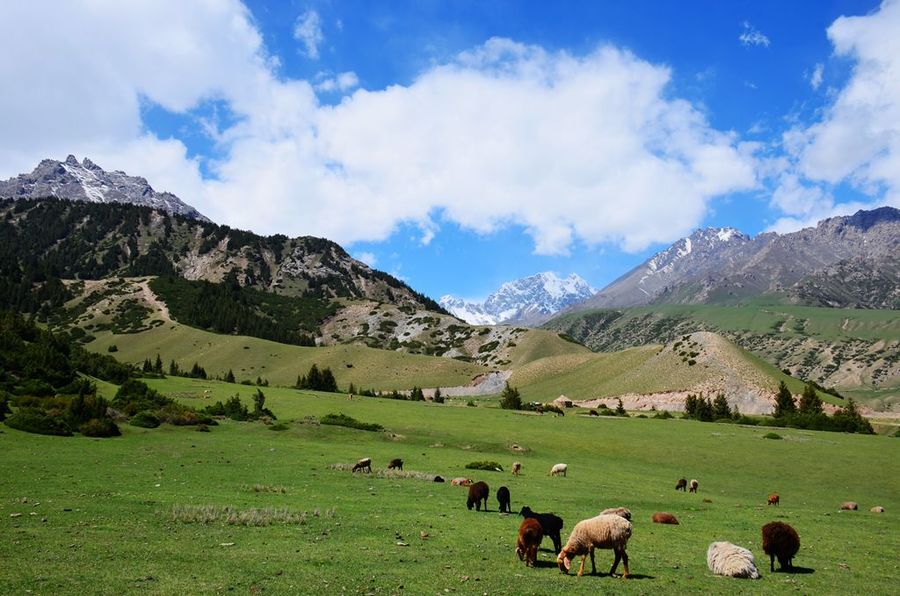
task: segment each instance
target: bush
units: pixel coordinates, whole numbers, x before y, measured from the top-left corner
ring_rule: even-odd
[[[284,423],[280,423],[272,425],[267,428],[272,431],[284,431],[289,429],[288,425]]]
[[[471,399],[469,399],[466,404],[467,407],[477,407],[477,404]]]
[[[195,430],[198,432],[210,432],[210,430],[207,424],[198,424]]]
[[[669,412],[665,410],[658,412],[652,417],[655,419],[671,419],[675,417]]]
[[[5,423],[9,427],[26,432],[48,435],[61,436],[72,436],[72,433],[66,424],[61,419],[53,417],[41,410],[34,408],[21,408],[6,418]]]
[[[768,439],[778,440],[782,440],[783,438],[782,436],[774,432],[770,432],[764,435],[763,434],[763,438]]]
[[[367,431],[380,431],[384,429],[382,425],[374,423],[365,423],[343,414],[328,414],[320,418],[320,422],[321,424],[342,426]]]
[[[503,409],[511,409],[518,410],[522,409],[522,403],[519,391],[515,388],[510,386],[508,382],[507,382],[501,395],[500,406]]]
[[[134,415],[129,422],[130,425],[143,428],[156,428],[160,426],[161,422],[157,416],[152,411],[141,411]]]
[[[109,418],[93,418],[84,423],[79,427],[79,431],[82,435],[92,437],[107,437],[120,436],[121,432],[115,422]]]
[[[502,472],[503,470],[502,466],[498,463],[493,461],[476,461],[468,464],[464,467],[467,469],[485,470],[492,471],[498,471]]]
[[[108,346],[107,350],[109,353],[113,353],[118,352],[118,348],[116,344],[110,344],[112,345]]]

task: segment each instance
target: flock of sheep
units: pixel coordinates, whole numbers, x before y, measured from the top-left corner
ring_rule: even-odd
[[[515,553],[528,566],[536,566],[538,549],[545,536],[552,540],[558,568],[563,573],[569,573],[574,558],[582,556],[578,576],[583,575],[587,557],[591,560],[591,573],[596,575],[595,549],[613,550],[614,560],[608,575],[614,576],[620,561],[624,567],[623,579],[629,576],[627,543],[632,534],[631,511],[623,507],[606,509],[597,516],[580,521],[574,526],[565,545],[560,541],[564,520],[553,513],[535,513],[527,505],[518,512],[524,519],[519,528]],[[707,566],[714,574],[728,577],[756,579],[760,577],[753,554],[750,550],[728,542],[712,542],[707,549]],[[794,528],[784,522],[769,522],[762,527],[762,549],[770,559],[770,570],[774,572],[776,558],[782,571],[792,569],[792,561],[801,547],[799,536]],[[482,481],[474,482],[465,476],[451,479],[451,485],[468,487],[467,508],[487,511],[489,485]],[[510,492],[507,486],[501,486],[496,494],[500,512],[510,513]],[[656,512],[650,517],[653,523],[678,525],[679,521],[672,513]],[[699,481],[680,478],[676,484],[676,490],[698,492]],[[551,476],[567,475],[568,464],[561,463],[553,466],[549,472]],[[371,470],[371,458],[365,458],[358,461],[352,470]],[[780,505],[780,494],[773,493],[767,497],[767,505]],[[858,503],[844,502],[840,509],[858,510]],[[514,461],[512,468],[513,475],[521,474],[522,464]],[[402,460],[391,460],[389,467],[402,469]],[[872,507],[871,512],[884,512],[884,507]],[[443,478],[436,476],[435,482],[444,482]]]

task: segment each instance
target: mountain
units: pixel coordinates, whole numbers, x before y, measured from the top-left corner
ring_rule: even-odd
[[[826,219],[814,227],[787,234],[765,233],[752,238],[731,228],[699,230],[652,257],[602,289],[598,294],[576,307],[582,309],[637,306],[651,304],[734,304],[755,296],[766,295],[786,302],[846,307],[881,308],[900,308],[900,290],[897,283],[900,258],[900,211],[889,206],[869,211],[860,211],[853,215]]]
[[[471,324],[482,325],[492,325],[503,323],[529,325],[539,325],[564,308],[582,301],[592,296],[595,292],[586,281],[575,273],[563,279],[552,272],[544,272],[535,275],[504,283],[483,302],[470,302],[448,295],[440,298],[440,304],[455,316]]]
[[[125,203],[154,208],[170,213],[204,221],[210,221],[195,209],[170,192],[156,192],[143,177],[127,176],[123,171],[107,172],[87,158],[80,162],[70,154],[64,162],[48,159],[43,159],[30,174],[23,174],[0,182],[0,198],[27,199],[39,199],[48,197],[98,203]]]

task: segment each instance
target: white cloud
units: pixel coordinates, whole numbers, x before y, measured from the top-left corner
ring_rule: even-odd
[[[821,85],[823,81],[824,69],[824,65],[821,63],[817,63],[814,68],[809,78],[810,84],[813,90],[817,90]]]
[[[341,73],[334,77],[326,76],[316,83],[315,90],[328,93],[337,91],[344,92],[359,86],[359,80],[356,74],[351,71]]]
[[[0,77],[18,82],[0,94],[0,163],[3,177],[30,170],[43,156],[87,155],[104,166],[146,176],[156,187],[174,192],[218,222],[263,233],[316,234],[344,243],[385,239],[403,222],[419,226],[424,244],[441,231],[431,214],[483,234],[516,224],[533,236],[536,253],[564,254],[575,240],[588,244],[612,242],[630,251],[677,239],[700,223],[715,196],[756,186],[754,146],[711,127],[700,109],[671,95],[669,70],[607,45],[581,57],[497,38],[427,70],[411,83],[373,91],[358,88],[335,106],[321,105],[310,82],[279,78],[245,7],[236,1],[184,4],[177,0],[121,4],[108,1],[43,8],[34,3],[0,3],[0,20],[18,24],[0,39]],[[209,164],[216,178],[205,181],[179,139],[159,139],[145,130],[140,102],[156,103],[181,114],[212,100],[224,103],[235,118],[210,125],[219,158]],[[333,84],[350,89],[359,83],[353,73],[342,73]]]
[[[313,9],[309,9],[298,17],[293,32],[294,38],[303,43],[305,47],[305,53],[311,60],[318,60],[319,56],[319,46],[324,40],[324,36],[322,30],[322,23],[318,12]]]
[[[740,42],[745,46],[758,46],[767,47],[770,45],[770,41],[768,37],[758,30],[750,23],[747,21],[742,22],[743,31],[739,37]]]
[[[361,261],[370,267],[374,267],[377,262],[377,258],[375,254],[371,252],[361,252],[354,257],[358,260]]]

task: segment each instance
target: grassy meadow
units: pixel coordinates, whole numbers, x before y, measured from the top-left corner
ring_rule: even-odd
[[[500,410],[484,399],[475,407],[399,401],[268,388],[266,404],[288,428],[278,432],[263,424],[226,421],[204,434],[191,427],[122,428],[124,436],[112,439],[64,438],[26,434],[0,425],[0,593],[200,593],[209,592],[431,594],[437,593],[522,594],[622,592],[626,593],[795,592],[807,594],[894,593],[900,576],[900,439],[775,428],[782,441],[762,438],[773,429],[673,420],[538,415]],[[563,541],[575,523],[613,505],[632,509],[634,532],[628,548],[632,579],[562,576],[556,568],[550,540],[543,541],[538,568],[527,568],[513,554],[519,516],[498,514],[495,492],[501,484],[510,487],[514,511],[527,504],[537,511],[554,511],[565,519]],[[485,480],[492,487],[488,513],[465,510],[466,489],[414,478],[378,477],[331,468],[368,456],[381,471],[392,457],[404,458],[405,470]],[[773,519],[789,522],[800,533],[799,573],[771,573],[760,545],[760,526]],[[757,581],[717,578],[706,569],[705,548],[714,540],[728,540],[752,549],[763,577]],[[248,406],[253,387],[169,377],[149,383],[196,407],[240,392]],[[315,419],[332,412],[383,425],[386,432],[369,432],[316,424]],[[654,511],[670,511],[682,521],[680,526],[656,526],[648,520]],[[503,465],[505,472],[465,470],[466,462],[492,459]],[[683,476],[700,480],[699,494],[675,492],[675,481]],[[547,471],[556,462],[569,463],[569,477],[547,477]],[[228,507],[238,521],[198,521]],[[597,551],[598,572],[608,572],[613,553]],[[781,507],[766,507],[766,496],[774,490],[781,494]],[[838,512],[843,500],[859,501],[861,511]],[[523,476],[513,477],[507,470],[514,459],[524,463]],[[241,515],[252,523],[276,522],[266,526],[242,525]],[[869,513],[873,505],[884,505],[886,514]]]

